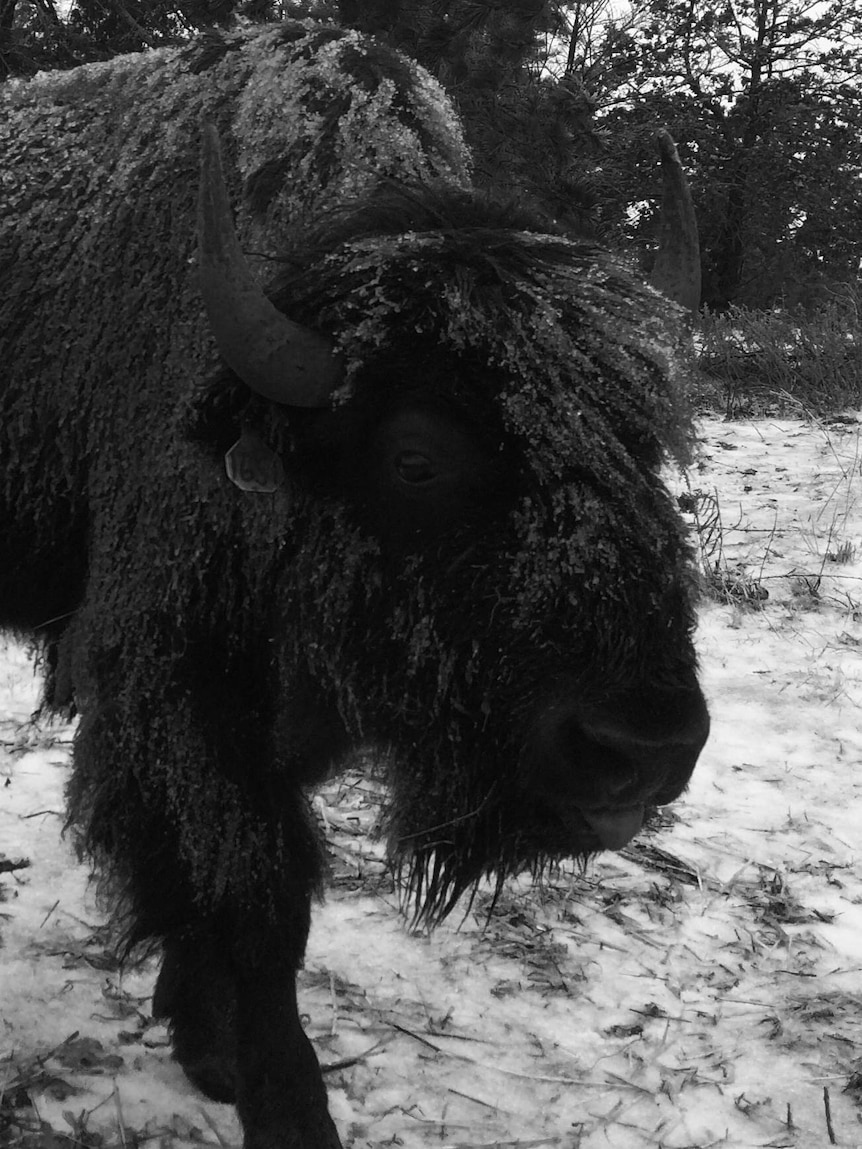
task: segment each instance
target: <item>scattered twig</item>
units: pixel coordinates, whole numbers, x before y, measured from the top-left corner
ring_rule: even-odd
[[[364,1061],[386,1045],[386,1040],[382,1039],[363,1052],[337,1061],[326,1063],[321,1065],[321,1072],[324,1074],[334,1072],[360,1063]]]
[[[330,1000],[332,1015],[332,1019],[330,1029],[330,1035],[335,1036],[338,1024],[338,1008],[335,976],[333,971],[330,971]]]
[[[417,1033],[398,1023],[391,1021],[392,1028],[412,1038],[437,1053],[441,1053],[444,1051],[441,1048],[430,1041],[422,1035]]]
[[[225,1139],[210,1115],[205,1109],[201,1108],[199,1111],[202,1118],[218,1141],[222,1149],[229,1149],[230,1143]]]
[[[443,1149],[537,1149],[542,1146],[559,1144],[561,1139],[557,1136],[543,1139],[529,1140],[495,1140],[491,1142],[472,1142],[468,1143],[460,1142],[451,1143],[443,1147]]]
[[[494,1112],[501,1111],[498,1105],[485,1101],[472,1095],[450,1087],[446,1090],[452,1095],[457,1096]]]
[[[127,1145],[126,1126],[123,1114],[119,1088],[116,1079],[114,1082],[113,1097],[117,1118],[117,1124],[120,1142],[124,1149]]]
[[[830,1144],[837,1144],[837,1140],[835,1136],[832,1120],[830,1096],[828,1087],[824,1087],[823,1092],[826,1126]]]
[[[59,900],[58,898],[51,907],[41,922],[39,928],[43,928],[53,914],[57,908],[59,904]]]

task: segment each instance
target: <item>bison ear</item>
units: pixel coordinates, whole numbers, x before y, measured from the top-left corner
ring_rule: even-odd
[[[327,407],[333,388],[341,381],[343,367],[329,340],[287,318],[273,305],[256,282],[242,253],[233,223],[224,177],[218,133],[212,123],[204,120],[198,212],[198,248],[201,293],[213,335],[224,360],[251,390],[266,398],[292,407]]]
[[[244,428],[240,438],[225,454],[225,466],[227,475],[231,482],[241,490],[262,493],[273,493],[284,485],[285,477],[284,467],[279,456],[266,445],[260,437],[248,428]]]

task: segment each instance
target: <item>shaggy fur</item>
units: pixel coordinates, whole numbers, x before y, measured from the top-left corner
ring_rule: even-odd
[[[707,728],[692,646],[692,572],[682,527],[657,471],[666,459],[685,460],[691,428],[672,354],[668,306],[598,249],[549,231],[529,213],[494,206],[470,189],[459,127],[447,100],[421,69],[357,34],[297,21],[10,85],[0,95],[1,176],[8,205],[0,246],[5,297],[0,306],[0,530],[0,623],[50,641],[55,683],[69,683],[80,711],[69,813],[83,851],[100,865],[130,945],[163,940],[167,951],[155,1007],[171,1019],[176,1051],[193,1080],[219,1099],[236,1095],[249,1146],[329,1149],[338,1143],[286,972],[300,964],[323,863],[307,790],[359,745],[374,744],[387,761],[391,796],[386,832],[418,917],[436,921],[473,883],[601,847],[591,812],[673,800],[685,785]],[[193,265],[198,120],[203,111],[220,125],[241,241],[279,308],[333,339],[345,362],[345,379],[327,410],[289,410],[258,398],[219,363],[201,308]],[[428,418],[461,462],[448,493],[404,493],[384,448],[403,412]],[[288,482],[271,495],[247,495],[228,484],[220,457],[242,431],[253,431],[283,460]]]

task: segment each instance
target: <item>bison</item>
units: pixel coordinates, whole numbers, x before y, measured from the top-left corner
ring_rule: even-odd
[[[692,430],[673,351],[673,308],[593,244],[563,235],[525,209],[491,203],[472,188],[459,121],[436,83],[415,64],[356,31],[294,20],[6,85],[2,95],[3,189],[0,436],[0,623],[38,637],[51,652],[47,702],[79,709],[68,815],[82,853],[97,865],[126,947],[162,946],[153,1013],[168,1019],[176,1058],[208,1096],[237,1104],[248,1149],[334,1149],[338,1144],[317,1060],[299,1021],[294,974],[303,959],[312,902],[325,880],[321,834],[310,811],[309,789],[365,746],[384,764],[390,795],[383,832],[417,920],[434,923],[478,882],[625,845],[651,805],[672,802],[684,790],[709,729],[692,640],[695,578],[685,531],[659,473],[664,461],[686,459]]]

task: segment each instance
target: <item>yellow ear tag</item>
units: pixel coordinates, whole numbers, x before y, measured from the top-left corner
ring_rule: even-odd
[[[225,453],[225,468],[229,480],[242,490],[261,493],[272,493],[284,484],[285,474],[282,462],[278,455],[269,448],[258,435],[248,429],[243,429],[240,439]]]

